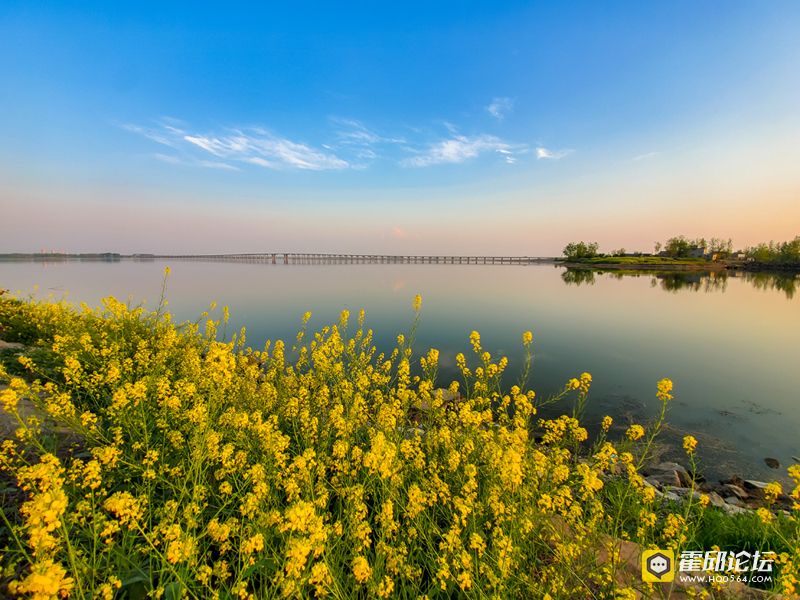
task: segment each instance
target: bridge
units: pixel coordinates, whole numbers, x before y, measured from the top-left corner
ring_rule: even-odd
[[[551,263],[556,259],[548,257],[496,256],[420,255],[343,254],[311,253],[294,253],[277,252],[273,253],[223,254],[175,255],[141,255],[134,258],[143,259],[158,259],[256,263],[277,264],[306,264],[310,265],[323,264],[453,264],[476,265],[527,265],[545,263]]]

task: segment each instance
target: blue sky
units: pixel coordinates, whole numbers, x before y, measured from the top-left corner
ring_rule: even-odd
[[[144,251],[250,251],[280,249],[320,251],[455,252],[553,254],[575,237],[597,239],[605,246],[649,249],[653,240],[676,234],[732,237],[741,244],[800,234],[800,178],[797,167],[800,132],[800,5],[795,2],[440,3],[364,4],[278,3],[254,7],[241,4],[4,2],[0,12],[0,206],[7,215],[0,251],[41,249]]]

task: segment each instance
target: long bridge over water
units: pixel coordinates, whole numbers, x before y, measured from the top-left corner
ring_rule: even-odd
[[[134,255],[134,259],[162,259],[231,262],[242,262],[276,264],[443,264],[488,265],[527,265],[553,262],[555,258],[545,257],[499,256],[418,255],[343,254],[313,253],[294,253],[277,252],[273,253],[225,254],[176,255]]]

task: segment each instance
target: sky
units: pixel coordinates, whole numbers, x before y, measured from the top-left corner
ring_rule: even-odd
[[[0,6],[0,252],[53,250],[176,253],[267,252],[324,252],[554,256],[571,240],[598,241],[602,249],[652,250],[654,242],[675,235],[733,238],[736,247],[800,235],[800,3],[794,1],[534,2],[271,3],[25,2],[6,0]]]

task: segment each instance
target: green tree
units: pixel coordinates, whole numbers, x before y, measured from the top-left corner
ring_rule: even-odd
[[[761,243],[753,247],[747,248],[745,252],[747,257],[757,262],[768,263],[796,264],[800,263],[800,236],[796,236],[793,240],[779,243],[772,241],[768,243]]]
[[[682,235],[668,239],[665,245],[665,249],[669,256],[679,258],[688,257],[690,249],[692,248],[692,242]]]
[[[595,242],[586,243],[582,241],[578,242],[571,242],[564,248],[563,253],[567,259],[579,259],[590,258],[598,256],[599,244]]]

